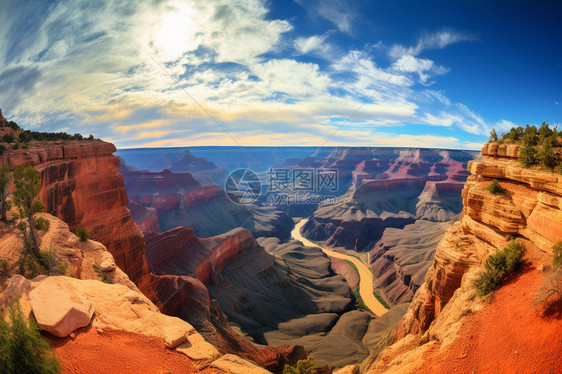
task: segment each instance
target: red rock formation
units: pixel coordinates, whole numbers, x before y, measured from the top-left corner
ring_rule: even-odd
[[[160,232],[160,227],[159,223],[156,209],[151,207],[146,207],[133,201],[129,201],[127,207],[131,213],[133,219],[136,223],[141,231],[146,232]]]
[[[6,120],[2,113],[1,108],[0,110],[0,127],[2,127],[6,126],[7,121]]]
[[[147,251],[147,257],[151,271],[155,274],[166,274],[185,275],[194,277],[205,284],[211,282],[214,274],[223,270],[225,266],[235,260],[242,252],[255,249],[260,247],[249,230],[240,228],[234,229],[225,234],[209,238],[197,238],[191,229],[183,227],[179,227],[161,234],[147,233],[146,237]]]
[[[280,372],[286,364],[293,364],[300,359],[306,358],[306,353],[302,346],[294,346],[284,345],[259,349],[232,330],[226,317],[215,300],[211,301],[205,284],[214,282],[213,277],[218,277],[225,266],[235,261],[241,253],[251,250],[262,250],[250,232],[244,229],[236,229],[226,234],[206,239],[197,238],[190,229],[181,227],[159,234],[147,233],[147,257],[152,271],[157,275],[153,275],[152,281],[157,294],[163,305],[162,310],[167,314],[178,316],[191,324],[223,353],[232,353],[252,360],[269,370]]]
[[[155,300],[155,294],[152,289],[145,254],[145,247],[142,233],[132,219],[130,212],[126,207],[128,201],[122,177],[118,172],[119,158],[113,155],[115,145],[100,141],[51,141],[47,142],[33,142],[29,149],[12,150],[0,156],[0,163],[8,163],[11,169],[21,166],[33,165],[40,171],[42,188],[39,197],[45,205],[45,211],[56,216],[68,224],[72,231],[81,226],[86,227],[93,239],[103,243],[114,257],[117,264],[150,299]]]

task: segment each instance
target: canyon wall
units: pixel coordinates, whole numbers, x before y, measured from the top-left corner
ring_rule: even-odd
[[[123,176],[134,220],[147,231],[166,231],[179,227],[190,227],[198,237],[209,237],[225,233],[237,227],[244,227],[250,230],[255,237],[266,236],[275,236],[287,239],[293,226],[292,220],[276,208],[271,206],[250,204],[246,205],[236,204],[228,198],[223,188],[216,184],[203,184],[198,182],[191,173],[183,172],[172,172],[166,169],[159,172],[137,171],[127,167],[120,167]],[[147,209],[134,205],[136,203]]]
[[[145,246],[142,233],[133,220],[127,206],[128,201],[122,176],[118,173],[119,158],[114,155],[115,145],[101,141],[82,141],[48,141],[38,143],[32,142],[28,149],[11,150],[0,156],[0,163],[6,163],[13,169],[19,166],[33,165],[41,174],[41,191],[39,196],[45,207],[45,211],[56,216],[68,224],[72,232],[83,225],[91,234],[93,239],[102,243],[114,257],[117,265],[122,269],[147,297],[156,302],[158,301],[150,283],[150,277],[145,256]]]
[[[445,222],[451,220],[462,209],[460,193],[468,174],[465,169],[467,162],[476,156],[471,152],[427,149],[389,149],[368,148],[364,149],[337,149],[321,160],[307,160],[306,165],[324,168],[338,168],[339,186],[351,186],[345,195],[338,197],[338,201],[321,204],[302,230],[309,239],[326,241],[326,245],[361,251],[370,250],[381,237],[386,228],[403,228],[419,219],[437,222]]]
[[[384,351],[381,359],[371,367],[369,372],[416,372],[424,361],[422,357],[437,346],[446,347],[453,343],[467,316],[489,306],[476,293],[472,280],[482,271],[487,257],[506,246],[514,237],[522,242],[526,249],[526,260],[534,266],[541,267],[551,261],[553,245],[562,239],[562,175],[535,167],[527,168],[518,163],[519,146],[494,143],[487,143],[482,150],[483,159],[469,162],[467,168],[471,174],[462,190],[463,204],[462,218],[448,229],[438,246],[432,263],[425,277],[425,281],[417,291],[407,312],[399,324],[395,338],[395,343]],[[493,194],[486,189],[493,179],[497,179],[505,192]],[[525,320],[517,320],[517,324],[525,323]]]

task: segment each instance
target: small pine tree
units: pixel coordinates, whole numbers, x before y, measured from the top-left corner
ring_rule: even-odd
[[[505,278],[512,273],[518,270],[522,264],[522,259],[525,251],[523,245],[514,239],[510,244],[495,254],[488,257],[485,264],[486,271],[480,274],[475,278],[474,283],[480,295],[486,295],[500,288]]]
[[[553,131],[546,122],[542,122],[542,123],[538,131],[538,136],[542,139],[549,137],[553,135]]]
[[[495,128],[491,128],[493,129],[491,130],[489,140],[493,142],[497,142],[498,140],[498,138]]]
[[[10,183],[11,177],[9,173],[10,172],[8,164],[3,164],[0,168],[0,218],[5,221],[7,218],[6,213],[9,208],[7,199],[8,193],[8,187]]]
[[[550,136],[543,138],[541,146],[537,153],[537,159],[541,166],[549,170],[553,169],[558,163],[558,158],[554,151],[555,146],[557,141],[552,134]]]
[[[19,208],[21,218],[28,218],[29,236],[31,241],[33,253],[40,262],[41,260],[39,250],[39,241],[35,226],[34,217],[34,213],[43,211],[44,207],[42,203],[37,198],[41,188],[40,174],[34,167],[30,166],[25,168],[19,167],[14,172],[14,180],[15,190],[13,194],[15,205]]]

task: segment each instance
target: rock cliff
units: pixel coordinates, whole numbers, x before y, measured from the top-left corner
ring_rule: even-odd
[[[469,162],[467,168],[471,174],[462,190],[463,206],[462,219],[449,228],[438,246],[432,263],[425,277],[425,281],[417,291],[406,314],[399,324],[394,344],[384,351],[379,361],[372,365],[369,372],[423,372],[424,358],[426,362],[441,367],[445,363],[437,364],[435,353],[447,355],[456,339],[464,339],[467,334],[476,335],[478,331],[467,331],[471,316],[475,312],[484,319],[484,310],[490,309],[490,314],[503,306],[496,300],[490,305],[476,295],[473,280],[482,269],[487,257],[507,245],[512,238],[517,238],[525,245],[529,276],[525,276],[521,282],[517,279],[508,287],[528,287],[525,279],[530,277],[541,278],[540,272],[535,269],[551,262],[552,245],[562,239],[562,175],[534,168],[525,168],[517,160],[519,146],[494,143],[487,143],[482,150],[483,159]],[[490,321],[491,324],[515,323],[522,326],[536,324],[542,325],[537,334],[562,328],[555,320],[541,320],[537,312],[532,313],[528,315],[504,315],[502,321]],[[505,192],[493,194],[486,189],[495,177]],[[514,345],[529,348],[537,346],[522,335]],[[518,291],[523,295],[536,293],[536,289],[523,288]],[[491,345],[502,346],[503,342],[495,341]],[[549,360],[534,363],[538,367]],[[515,312],[522,308],[512,307]],[[498,298],[502,300],[500,289]],[[491,336],[486,339],[495,339]]]
[[[130,201],[137,203],[151,210],[156,209],[159,229],[166,231],[179,227],[190,227],[198,237],[208,237],[222,234],[240,226],[249,229],[256,237],[263,236],[273,236],[288,238],[293,225],[292,220],[276,208],[269,206],[247,205],[240,205],[232,202],[221,187],[215,184],[200,184],[190,173],[184,172],[175,173],[166,169],[160,172],[136,171],[129,168],[121,168],[126,188]],[[131,206],[134,220],[142,226],[148,225],[147,214],[140,209],[135,209]]]
[[[32,142],[28,149],[11,150],[0,156],[0,163],[7,163],[11,169],[21,166],[32,165],[41,173],[41,186],[40,198],[45,205],[45,211],[56,216],[69,225],[71,232],[83,225],[91,234],[93,239],[102,243],[114,257],[117,264],[142,291],[147,297],[156,302],[155,294],[150,283],[150,277],[145,256],[145,247],[142,234],[132,218],[127,206],[128,201],[122,176],[118,173],[119,158],[113,155],[115,148],[113,144],[94,140],[92,141],[54,141]]]

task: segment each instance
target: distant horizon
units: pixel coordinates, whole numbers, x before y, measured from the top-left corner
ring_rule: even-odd
[[[318,149],[333,148],[391,148],[414,149],[440,150],[451,151],[457,151],[478,152],[482,149],[459,149],[451,148],[429,147],[419,147],[397,146],[354,146],[356,145],[348,146],[343,145],[329,146],[302,146],[298,145],[294,146],[278,146],[272,145],[268,146],[256,145],[243,146],[233,145],[200,145],[198,146],[184,146],[162,147],[136,147],[122,148],[116,147],[118,151],[121,150],[141,150],[145,149],[149,150],[160,149],[174,149],[197,148],[243,148],[302,148]]]

